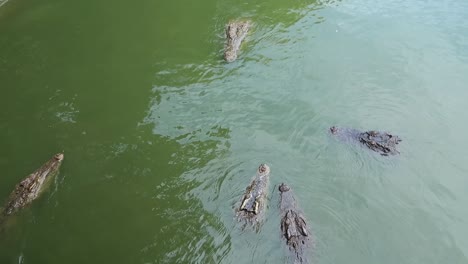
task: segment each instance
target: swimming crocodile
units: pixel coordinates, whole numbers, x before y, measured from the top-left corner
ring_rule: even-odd
[[[39,197],[41,193],[46,187],[48,182],[57,174],[61,164],[64,158],[64,154],[58,153],[38,169],[29,175],[18,184],[10,195],[5,207],[3,211],[0,216],[0,221],[6,217],[14,214],[19,211],[26,206],[32,203],[35,199]]]
[[[281,230],[281,236],[285,239],[290,251],[294,257],[294,263],[308,263],[305,253],[306,249],[311,247],[311,240],[310,235],[305,218],[302,212],[297,205],[297,203],[293,193],[290,187],[283,182],[279,187],[280,194]]]
[[[266,207],[268,186],[269,181],[270,169],[266,164],[261,164],[258,169],[256,174],[250,185],[246,189],[245,193],[242,197],[239,207],[236,214],[239,221],[244,220],[252,224],[258,224],[262,219]]]
[[[400,154],[396,147],[402,140],[397,136],[385,132],[375,131],[368,131],[362,132],[358,130],[350,128],[340,128],[333,126],[329,129],[331,133],[340,139],[346,141],[357,141],[363,144],[370,149],[381,154],[383,156],[393,155]]]
[[[242,42],[246,36],[249,30],[251,25],[249,21],[232,21],[228,23],[226,29],[226,33],[227,43],[225,49],[224,55],[224,59],[228,62],[232,62],[237,59],[237,54],[239,49]]]

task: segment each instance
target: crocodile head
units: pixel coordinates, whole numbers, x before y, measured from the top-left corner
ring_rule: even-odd
[[[50,179],[57,175],[60,165],[64,158],[64,153],[59,153],[55,155],[38,169],[29,175],[18,184],[16,186],[12,193],[11,193],[4,212],[5,215],[10,215],[18,211],[24,207],[29,204],[39,196],[42,191],[46,189],[49,184],[52,183]]]
[[[36,193],[36,195],[50,184],[50,179],[54,177],[57,173],[64,158],[64,153],[57,153],[56,155],[40,168],[30,175],[29,179],[32,181],[28,188],[31,193]]]
[[[268,165],[262,163],[258,168],[255,178],[247,188],[242,198],[240,208],[239,206],[239,211],[244,212],[247,217],[252,217],[252,215],[258,215],[264,206],[266,198],[267,185],[269,180],[270,169]]]

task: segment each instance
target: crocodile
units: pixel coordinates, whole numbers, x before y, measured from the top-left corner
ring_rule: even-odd
[[[232,62],[236,60],[238,51],[242,42],[246,36],[250,28],[251,24],[249,21],[232,21],[228,23],[226,29],[226,33],[227,43],[225,49],[224,55],[224,59],[228,62]]]
[[[46,189],[47,183],[57,174],[64,157],[64,153],[59,153],[55,155],[38,169],[29,175],[18,184],[10,195],[6,204],[5,208],[0,216],[0,221],[8,216],[15,214],[23,208],[32,203],[35,199],[39,197],[43,190]]]
[[[280,196],[281,228],[281,234],[294,258],[294,263],[308,263],[305,252],[307,248],[310,248],[312,244],[309,231],[306,220],[301,209],[297,206],[297,202],[291,189],[287,184],[283,183],[279,186]]]
[[[330,129],[331,134],[337,137],[342,140],[347,141],[357,141],[361,143],[370,149],[381,154],[382,156],[395,155],[400,153],[396,148],[398,144],[403,140],[397,136],[390,134],[386,132],[374,131],[375,130],[362,132],[356,129],[350,128],[339,128],[333,125]]]
[[[262,219],[266,207],[268,186],[270,173],[270,169],[268,165],[264,164],[261,164],[258,169],[255,176],[242,197],[239,208],[237,210],[236,214],[239,221],[244,220],[249,223],[254,224],[258,224]]]

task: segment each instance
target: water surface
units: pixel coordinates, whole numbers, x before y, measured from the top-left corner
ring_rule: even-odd
[[[468,127],[467,105],[468,91],[468,3],[464,1],[378,1],[356,0],[330,1],[252,1],[212,0],[200,2],[143,0],[137,3],[125,1],[10,0],[0,8],[0,167],[0,199],[6,199],[17,183],[58,151],[65,151],[65,158],[61,172],[48,192],[31,206],[12,219],[7,231],[0,238],[0,263],[287,263],[287,250],[280,239],[277,185],[285,181],[293,188],[311,226],[315,247],[309,254],[314,263],[389,263],[468,263],[467,155],[468,141],[462,138]],[[267,162],[272,169],[267,216],[259,232],[241,228],[234,218],[233,209],[261,162]],[[356,145],[346,145],[329,137],[326,130],[332,125],[389,131],[402,137],[399,157],[382,157]],[[241,17],[250,19],[255,23],[235,63],[227,64],[222,60],[224,26],[228,20]]]

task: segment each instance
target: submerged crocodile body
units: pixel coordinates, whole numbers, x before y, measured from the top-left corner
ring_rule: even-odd
[[[310,235],[305,218],[302,212],[297,205],[297,203],[293,193],[288,185],[282,183],[279,187],[280,194],[281,230],[281,236],[285,239],[290,251],[294,257],[294,263],[308,263],[305,252],[307,248],[311,248],[311,240]]]
[[[237,59],[237,54],[239,49],[242,42],[246,36],[250,28],[250,21],[233,21],[229,22],[226,28],[226,34],[227,42],[224,54],[224,59],[228,62],[232,62]]]
[[[45,188],[48,182],[57,174],[62,161],[63,161],[64,157],[65,156],[61,153],[55,155],[48,161],[38,169],[34,172],[29,175],[18,184],[16,186],[14,190],[10,195],[3,212],[1,213],[0,218],[8,216],[13,214],[19,211],[26,206],[33,202],[41,193]]]
[[[266,207],[268,186],[269,181],[270,169],[266,164],[261,164],[258,169],[256,175],[249,186],[247,187],[245,192],[241,200],[240,205],[236,213],[238,220],[244,220],[252,224],[258,224],[262,219]]]
[[[334,135],[342,140],[347,141],[357,141],[363,144],[370,149],[381,154],[383,156],[393,155],[400,154],[396,147],[402,140],[397,136],[385,132],[375,131],[368,131],[362,132],[358,130],[350,128],[339,128],[334,126],[330,128],[330,132]]]

